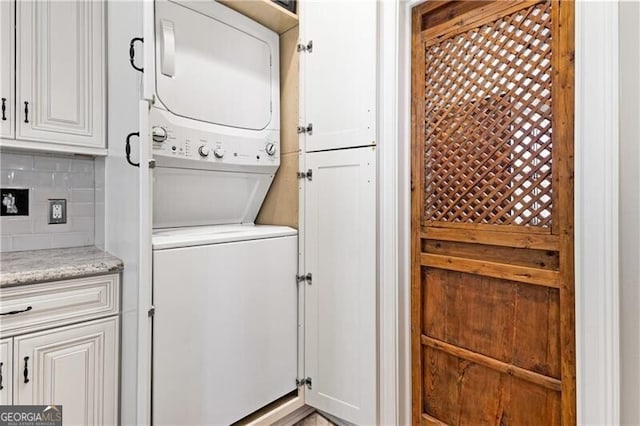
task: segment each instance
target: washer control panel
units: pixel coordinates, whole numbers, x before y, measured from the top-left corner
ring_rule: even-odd
[[[200,161],[215,162],[233,165],[250,165],[254,166],[279,164],[279,131],[271,130],[256,132],[256,136],[243,136],[250,133],[232,129],[228,134],[220,132],[213,132],[207,128],[207,124],[198,122],[193,126],[188,127],[183,124],[192,120],[179,119],[174,123],[170,123],[167,117],[170,113],[152,108],[151,121],[152,125],[151,132],[154,156],[163,156]],[[213,126],[213,128],[221,128],[221,126]]]

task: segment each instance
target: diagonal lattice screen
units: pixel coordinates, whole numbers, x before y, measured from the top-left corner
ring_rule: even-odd
[[[522,225],[551,227],[552,208],[551,47],[551,2],[546,2],[529,7],[485,25],[427,46],[425,58],[425,221]]]

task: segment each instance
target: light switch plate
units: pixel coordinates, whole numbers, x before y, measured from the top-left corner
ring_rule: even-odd
[[[67,218],[66,199],[49,199],[48,220],[48,224],[63,224],[67,222]]]

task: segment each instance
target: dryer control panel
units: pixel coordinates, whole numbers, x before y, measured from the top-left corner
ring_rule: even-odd
[[[265,130],[258,132],[213,125],[176,116],[167,111],[153,107],[150,116],[152,144],[154,157],[162,163],[165,159],[188,160],[199,162],[195,167],[217,168],[216,164],[223,166],[254,166],[279,166],[279,130]]]

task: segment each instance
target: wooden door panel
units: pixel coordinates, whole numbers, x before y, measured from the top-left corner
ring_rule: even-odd
[[[414,424],[575,425],[575,352],[573,244],[573,6],[571,0],[547,1],[437,1],[424,3],[413,9],[412,96],[412,319],[413,405]]]
[[[424,312],[422,329],[425,336],[509,363],[513,365],[555,378],[560,378],[559,347],[559,328],[558,289],[515,283],[509,283],[498,279],[426,267],[423,274],[423,299]]]
[[[545,426],[560,425],[560,393],[556,390],[541,386],[454,355],[428,347],[424,354],[424,362],[427,367],[424,379],[425,398],[423,403],[427,410],[427,417],[449,425],[518,425]]]

